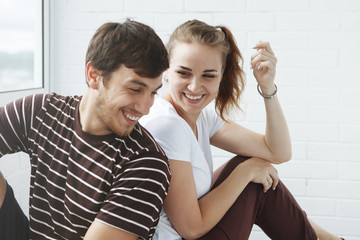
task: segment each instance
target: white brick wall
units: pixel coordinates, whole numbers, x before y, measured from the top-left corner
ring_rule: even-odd
[[[234,33],[245,58],[245,69],[249,78],[243,104],[244,114],[237,114],[235,118],[245,126],[257,131],[264,131],[264,109],[262,101],[256,90],[256,84],[249,68],[249,58],[252,52],[251,47],[258,40],[269,40],[279,60],[276,80],[279,88],[278,94],[288,121],[293,143],[293,160],[278,167],[281,177],[310,216],[324,227],[351,240],[360,239],[360,102],[358,98],[360,90],[360,0],[204,0],[105,0],[101,1],[91,0],[51,0],[51,77],[50,90],[65,94],[82,94],[85,88],[84,69],[85,52],[90,38],[98,26],[107,21],[121,21],[127,16],[152,26],[166,43],[170,32],[179,24],[186,20],[196,18],[211,24],[223,24],[228,26]],[[25,178],[21,169],[27,169],[22,155],[13,161],[1,159],[1,167],[15,184]],[[232,155],[214,148],[215,166],[219,165]],[[250,239],[269,239],[255,226]],[[22,206],[26,207],[26,194],[20,190],[17,197],[21,198]]]

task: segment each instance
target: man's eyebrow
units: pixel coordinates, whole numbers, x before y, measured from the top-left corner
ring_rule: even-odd
[[[131,80],[130,82],[134,84],[139,85],[143,87],[148,88],[148,85],[143,82],[142,82],[138,80]]]
[[[145,88],[149,88],[149,86],[145,83],[138,80],[132,80],[130,81],[133,85],[134,84],[141,86]],[[159,90],[163,85],[162,82],[156,89],[155,87],[155,91]]]
[[[162,83],[154,90],[156,91],[160,89],[163,85]]]

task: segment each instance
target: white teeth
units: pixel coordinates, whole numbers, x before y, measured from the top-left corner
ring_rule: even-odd
[[[201,98],[202,96],[203,95],[198,96],[194,96],[186,94],[185,94],[187,98],[191,99],[192,100],[197,100]]]
[[[129,119],[133,121],[138,121],[140,117],[133,116],[126,113],[123,114]]]

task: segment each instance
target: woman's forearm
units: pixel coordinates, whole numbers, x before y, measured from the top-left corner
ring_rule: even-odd
[[[208,193],[198,200],[199,207],[199,211],[193,211],[201,216],[193,216],[188,222],[188,226],[182,226],[184,230],[179,233],[186,239],[196,239],[202,236],[211,230],[221,219],[225,215],[228,210],[233,204],[244,189],[250,181],[250,177],[249,173],[245,169],[245,164],[240,164],[220,185]]]
[[[264,98],[266,113],[266,130],[264,138],[265,142],[272,154],[272,158],[268,160],[274,163],[281,163],[290,160],[292,153],[290,135],[285,117],[278,99],[276,95],[274,98],[268,99]]]

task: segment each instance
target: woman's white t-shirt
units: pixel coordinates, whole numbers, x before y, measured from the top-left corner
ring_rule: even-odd
[[[161,98],[157,98],[154,103],[153,107],[150,109],[150,113],[140,119],[140,123],[149,131],[164,150],[169,159],[190,162],[192,166],[193,174],[197,192],[197,197],[199,198],[208,192],[211,186],[213,169],[210,142],[210,138],[223,126],[224,122],[216,113],[214,106],[211,104],[202,110],[196,123],[198,136],[197,140],[192,130],[185,120],[179,116],[173,106],[167,101]],[[170,240],[181,239],[181,237],[172,226],[165,212],[162,209],[159,222],[153,239],[160,240]]]

